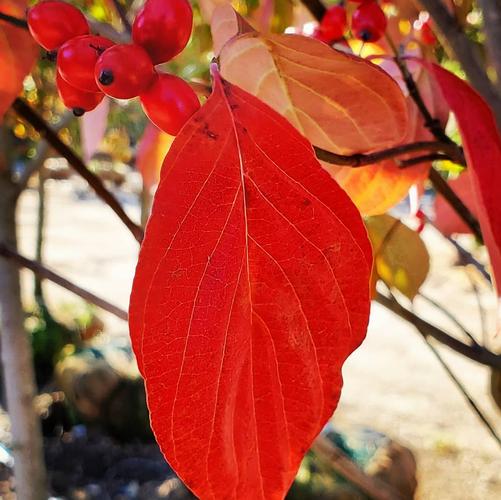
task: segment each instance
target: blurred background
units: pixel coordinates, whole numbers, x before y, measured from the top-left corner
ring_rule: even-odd
[[[307,454],[289,498],[368,499],[358,483],[368,476],[390,485],[400,497],[433,500],[480,500],[501,498],[501,457],[499,443],[465,399],[437,357],[413,326],[374,302],[367,339],[344,365],[345,384],[339,407],[323,438],[364,473],[352,476],[319,451]],[[33,349],[38,393],[37,410],[42,420],[45,455],[53,497],[73,499],[119,499],[192,498],[162,458],[150,431],[143,387],[130,346],[126,322],[50,282],[37,280],[29,270],[21,271],[25,323]],[[17,179],[27,180],[17,208],[19,252],[126,311],[138,252],[138,244],[113,213],[71,168],[66,159],[39,144],[40,135],[20,116],[9,110],[0,131],[5,163],[11,165]],[[174,139],[149,125],[137,100],[121,101],[106,99],[94,111],[77,120],[64,108],[56,93],[54,64],[43,56],[24,82],[23,97],[56,130],[64,142],[77,152],[120,202],[132,220],[146,222],[163,157]],[[496,330],[497,300],[489,285],[478,276],[478,271],[465,264],[453,243],[431,224],[426,224],[421,234],[430,258],[430,270],[416,300],[407,303],[415,314],[458,336],[468,332],[494,350],[499,340],[491,334]],[[448,347],[434,346],[465,386],[495,433],[500,434],[501,377],[490,369],[451,351]],[[190,81],[207,82],[212,46],[210,30],[194,2],[194,33],[186,50],[164,68]],[[5,411],[0,418],[0,498],[13,498],[11,425]],[[112,3],[105,0],[72,1],[95,20],[118,28],[121,24]],[[298,5],[287,0],[274,1],[273,30],[283,32]],[[488,257],[472,235],[446,230],[483,265]],[[470,2],[468,36],[476,42],[483,43],[475,2]],[[427,185],[423,211],[432,221],[436,221],[435,194]],[[417,221],[409,215],[409,200],[405,200],[391,212],[414,227]],[[239,3],[240,12],[251,13],[256,7],[254,0]]]

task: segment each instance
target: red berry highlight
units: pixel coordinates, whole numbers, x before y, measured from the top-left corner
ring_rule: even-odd
[[[38,44],[48,51],[52,51],[57,49],[67,41],[74,37],[90,33],[88,23],[85,17],[76,7],[64,2],[53,0],[47,0],[37,4],[33,7],[29,9],[27,16],[28,27],[31,34]]]
[[[102,53],[108,48],[114,45],[114,42],[104,37],[92,35],[86,35],[73,38],[62,45],[58,52],[57,59],[57,64],[58,70],[66,81],[76,88],[89,92],[99,92],[100,90],[96,83],[94,74],[96,62]]]
[[[115,98],[124,99],[129,99],[137,96],[147,89],[154,79],[156,75],[153,64],[148,54],[141,46],[133,44],[119,44],[111,47],[104,51],[97,61],[95,68],[95,77],[98,87],[107,95]]]
[[[336,5],[329,8],[322,19],[318,29],[319,35],[316,36],[323,41],[327,41],[327,43],[331,43],[342,38],[347,27],[347,20],[346,11],[344,7],[340,5]]]
[[[77,116],[81,116],[84,112],[93,110],[102,100],[105,95],[101,92],[96,93],[83,91],[74,87],[65,81],[57,71],[56,82],[59,96],[66,107],[73,110],[73,113]]]
[[[353,14],[351,24],[352,33],[357,38],[366,42],[373,42],[378,40],[383,36],[387,26],[387,19],[381,7],[374,1],[369,1],[360,5]]]
[[[171,135],[177,135],[181,129],[188,120],[200,107],[200,103],[193,89],[183,80],[174,75],[166,74],[159,74],[157,78],[154,82],[140,97],[141,102],[143,109],[150,120],[161,130]]]
[[[421,22],[419,27],[415,30],[416,32],[416,36],[423,45],[433,46],[437,43],[437,39],[432,29],[429,21],[426,21],[422,23]]]
[[[191,7],[187,0],[148,0],[137,15],[133,24],[132,35],[134,43],[140,45],[149,53],[152,60],[155,65],[160,63],[167,62],[182,51],[188,42],[192,31],[193,15]]]

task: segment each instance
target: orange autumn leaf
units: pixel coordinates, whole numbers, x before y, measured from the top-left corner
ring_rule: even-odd
[[[421,185],[427,178],[431,163],[427,162],[403,169],[391,158],[380,163],[356,169],[325,164],[324,166],[349,195],[362,213],[366,215],[376,215],[385,213],[405,197],[413,185]],[[422,68],[411,61],[409,66],[427,108],[436,119],[445,127],[449,114],[449,108],[437,84]],[[419,141],[433,141],[433,136],[424,125],[423,117],[411,97],[407,97],[409,123],[406,136],[401,144]],[[385,69],[400,85],[403,90],[405,85],[401,78],[400,71],[393,61],[386,60],[381,63]],[[405,160],[409,155],[399,157]]]
[[[28,31],[4,21],[0,21],[0,73],[1,77],[0,86],[0,122],[3,116],[21,90],[23,81],[25,77],[30,71],[36,61],[39,51],[38,47]],[[21,18],[25,15],[27,4],[24,0],[0,0],[0,12]]]
[[[153,124],[149,123],[146,128],[139,144],[136,160],[136,165],[142,176],[145,187],[149,188],[158,183],[160,175],[160,170],[166,155],[172,144],[174,137],[162,132]]]
[[[404,96],[392,78],[375,65],[358,57],[334,50],[317,40],[297,35],[265,35],[252,31],[232,38],[224,44],[219,55],[221,71],[223,77],[254,95],[283,115],[314,145],[327,150],[346,155],[380,149],[398,144],[407,132],[407,110]],[[231,30],[232,17],[228,6],[218,8],[213,15],[212,28],[217,44],[216,50],[222,45],[224,37],[238,32],[238,16],[234,13],[234,26]]]

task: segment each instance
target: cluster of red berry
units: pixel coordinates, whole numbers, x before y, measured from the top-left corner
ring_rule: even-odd
[[[199,100],[190,86],[183,80],[173,75],[157,72],[154,66],[168,61],[181,52],[188,42],[191,33],[193,17],[191,6],[187,0],[148,0],[136,16],[132,30],[133,44],[117,44],[102,36],[90,34],[88,22],[82,13],[74,6],[58,0],[44,0],[28,11],[28,23],[31,34],[43,48],[57,56],[57,85],[59,94],[64,104],[78,116],[95,108],[106,95],[120,99],[128,99],[139,96],[143,109],[151,121],[160,129],[172,135],[176,135],[188,119],[200,106]]]
[[[365,42],[373,42],[379,40],[383,35],[387,26],[387,20],[384,12],[379,5],[376,0],[350,0],[360,4],[355,10],[351,17],[351,32],[354,37]],[[327,10],[313,36],[317,39],[326,43],[331,44],[343,38],[348,26],[347,14],[344,5],[340,4],[331,7]]]

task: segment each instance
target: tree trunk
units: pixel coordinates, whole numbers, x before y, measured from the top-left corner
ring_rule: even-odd
[[[47,500],[47,486],[45,466],[43,456],[43,443],[39,419],[34,409],[35,383],[31,346],[23,324],[24,317],[21,301],[19,273],[17,267],[8,260],[0,257],[0,325],[1,353],[8,412],[11,422],[15,468],[16,491],[18,500]],[[17,200],[17,187],[11,180],[8,171],[0,171],[0,241],[4,242],[12,248],[16,248],[16,232],[15,215]]]

